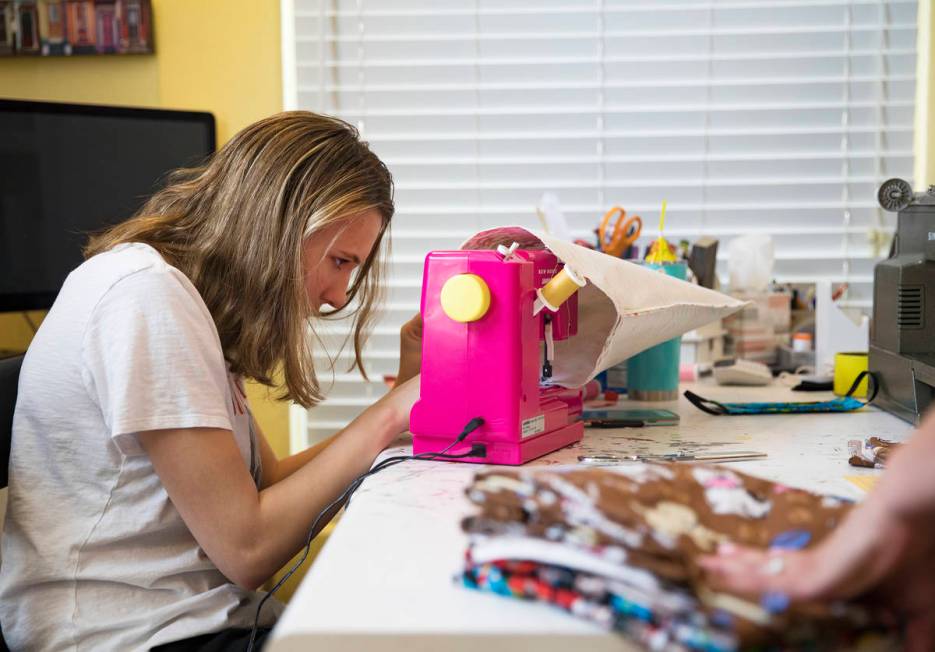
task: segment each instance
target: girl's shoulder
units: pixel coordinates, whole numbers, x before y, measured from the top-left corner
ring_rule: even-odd
[[[197,289],[181,271],[167,263],[154,247],[141,243],[125,243],[89,258],[69,275],[56,302],[82,313],[88,311],[90,322],[96,321],[102,312],[128,313],[127,318],[139,318],[151,314],[187,316],[188,323],[203,323],[213,329],[214,325],[209,311]]]
[[[122,243],[106,251],[95,255],[88,259],[72,272],[71,276],[108,278],[116,281],[133,274],[148,271],[158,274],[168,272],[173,269],[152,246],[142,243]]]

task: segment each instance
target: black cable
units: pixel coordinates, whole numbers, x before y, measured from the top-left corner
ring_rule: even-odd
[[[445,454],[455,444],[460,443],[460,438],[440,452],[430,452],[413,455],[393,456],[383,460],[372,468],[368,473],[372,474],[381,469],[393,465],[397,462],[412,460],[441,458],[448,459],[457,459],[476,456],[484,456],[482,455],[477,455],[473,447],[469,452],[456,455]]]
[[[309,530],[304,551],[301,557],[261,600],[257,608],[253,626],[247,648],[247,652],[253,652],[260,614],[266,602],[295,572],[307,559],[317,526],[321,519],[335,507],[345,500],[349,501],[353,494],[366,478],[394,465],[410,460],[457,459],[469,457],[483,457],[486,453],[486,447],[482,444],[474,444],[469,452],[455,455],[446,453],[454,446],[462,441],[472,432],[484,424],[484,420],[480,417],[476,417],[467,423],[462,431],[455,440],[440,452],[421,453],[417,455],[394,456],[385,459],[353,480],[341,495],[318,513]]]
[[[432,459],[436,458],[455,459],[476,456],[482,456],[475,453],[473,448],[469,452],[458,455],[447,455],[447,451],[457,444],[464,440],[468,435],[482,425],[485,421],[480,417],[476,417],[467,423],[462,431],[455,440],[440,452],[434,452],[422,453],[411,456],[394,456],[381,461],[360,478],[365,478],[387,467],[403,461],[419,459]]]
[[[24,319],[28,324],[34,336],[37,333],[38,327],[32,320],[27,312],[24,311],[21,313]]]

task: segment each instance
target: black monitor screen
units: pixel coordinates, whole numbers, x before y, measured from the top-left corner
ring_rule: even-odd
[[[213,115],[205,113],[10,101],[0,101],[0,311],[49,308],[68,273],[82,262],[81,252],[89,234],[130,217],[154,191],[161,187],[169,170],[201,163],[215,148],[215,128]]]

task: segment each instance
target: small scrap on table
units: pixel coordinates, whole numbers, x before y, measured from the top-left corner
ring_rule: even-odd
[[[864,440],[848,440],[849,465],[857,467],[872,468],[884,468],[888,459],[895,451],[899,447],[898,443],[876,437],[870,437]]]

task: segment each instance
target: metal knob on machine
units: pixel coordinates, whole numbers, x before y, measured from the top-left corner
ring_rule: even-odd
[[[883,183],[879,189],[877,197],[881,207],[890,212],[897,212],[907,207],[912,203],[914,196],[911,186],[907,181],[897,178],[891,178]]]

